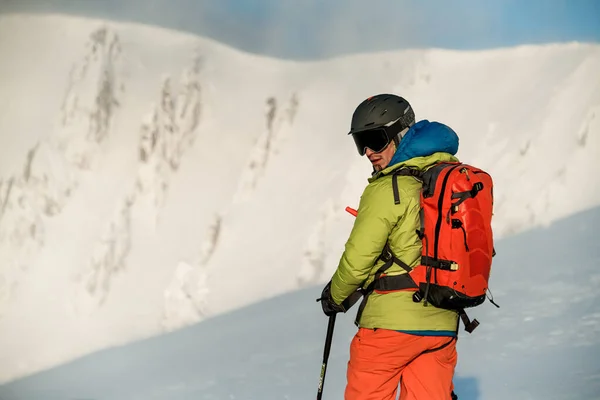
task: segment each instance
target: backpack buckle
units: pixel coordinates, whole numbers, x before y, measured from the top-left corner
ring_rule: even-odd
[[[385,262],[393,261],[392,260],[392,255],[390,251],[386,248],[382,253],[380,257],[381,260]]]
[[[478,182],[474,184],[470,192],[470,197],[473,198],[477,195],[479,191],[483,190],[484,187],[482,182]]]

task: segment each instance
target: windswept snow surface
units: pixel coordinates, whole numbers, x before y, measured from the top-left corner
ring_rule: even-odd
[[[489,171],[496,181],[495,232],[499,239],[600,204],[600,74],[600,45],[571,43],[473,52],[417,50],[358,55],[309,63],[282,61],[239,52],[205,39],[151,27],[61,16],[0,15],[0,383],[66,362],[96,350],[165,333],[264,299],[326,282],[336,267],[353,220],[343,208],[357,205],[371,168],[365,159],[359,158],[347,133],[352,110],[367,96],[381,92],[399,93],[411,101],[419,119],[437,120],[452,126],[461,137],[460,158]],[[510,281],[496,286],[495,294],[507,293],[528,282]],[[546,264],[520,265],[531,276],[544,275]],[[525,298],[519,302],[541,301],[549,311],[561,308],[549,299]],[[518,337],[531,323],[524,321],[509,331]],[[562,338],[551,329],[544,340]],[[578,251],[570,262],[590,255]],[[504,323],[518,320],[513,312]],[[534,351],[534,341],[524,351]]]
[[[600,294],[597,289],[600,282],[600,250],[596,236],[600,218],[600,207],[556,222],[547,228],[539,228],[499,241],[492,279],[495,298],[502,308],[497,309],[489,303],[468,311],[482,323],[471,335],[461,331],[459,341],[459,362],[455,380],[456,390],[461,400],[487,400],[526,399],[537,400],[600,399]],[[8,400],[108,399],[112,400],[159,399],[169,400],[220,399],[256,400],[261,399],[306,399],[315,396],[322,355],[327,322],[315,300],[321,288],[317,286],[291,293],[212,318],[176,332],[90,355],[65,365],[0,387],[0,399]],[[356,329],[352,323],[356,308],[338,318],[324,389],[324,399],[342,399],[349,344]]]

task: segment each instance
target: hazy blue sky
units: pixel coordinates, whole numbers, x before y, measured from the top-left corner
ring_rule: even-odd
[[[345,53],[397,49],[412,47],[439,47],[461,49],[475,49],[531,43],[540,43],[560,41],[600,42],[600,0],[295,0],[39,0],[0,0],[0,12],[60,12],[146,23],[200,34],[248,51],[281,57],[298,59],[327,57]]]

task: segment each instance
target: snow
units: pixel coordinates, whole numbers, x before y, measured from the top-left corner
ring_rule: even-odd
[[[482,323],[471,335],[461,330],[458,345],[459,360],[455,377],[456,392],[461,400],[548,399],[597,399],[600,395],[600,295],[596,289],[600,281],[600,251],[594,234],[600,221],[600,206],[555,222],[546,228],[537,228],[499,241],[492,278],[494,299],[501,305],[499,309],[488,303],[467,312]],[[56,368],[0,386],[0,398],[12,400],[105,399],[117,400],[154,399],[176,400],[197,399],[306,399],[316,395],[327,322],[315,300],[320,294],[321,286],[312,286],[208,319],[200,323],[168,334],[97,352]],[[324,399],[339,399],[343,397],[349,343],[357,328],[353,324],[356,307],[337,319],[324,389]]]
[[[467,52],[430,49],[363,54],[312,62],[282,61],[237,51],[210,40],[153,27],[54,15],[0,15],[0,308],[0,383],[45,370],[98,350],[162,335],[261,301],[303,289],[312,296],[316,287],[328,280],[335,269],[353,220],[343,208],[356,205],[371,169],[346,135],[353,108],[368,95],[390,91],[408,97],[419,118],[441,121],[456,129],[461,139],[460,158],[489,171],[496,181],[495,234],[500,239],[543,226],[600,204],[600,180],[594,175],[600,168],[600,45],[572,43]],[[513,290],[528,296],[519,312],[493,314],[506,326],[540,332],[534,318],[552,318],[567,306],[545,298],[560,290],[552,285],[531,291],[518,282],[500,280],[493,293],[500,299]],[[575,327],[597,323],[593,312],[584,321],[547,329],[548,335],[504,350],[510,357],[497,364],[516,369],[515,349],[527,352],[569,337]],[[590,302],[590,296],[568,285],[571,301]],[[317,311],[295,304],[297,312],[322,324]],[[565,262],[598,254],[577,249]],[[471,341],[481,355],[494,343]],[[464,361],[467,377],[482,369]],[[552,270],[558,280],[570,282],[558,266]]]

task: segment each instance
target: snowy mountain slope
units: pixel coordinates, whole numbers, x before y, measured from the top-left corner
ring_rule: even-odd
[[[26,375],[98,349],[165,332],[244,305],[328,279],[335,268],[353,220],[343,210],[346,205],[356,206],[371,167],[357,155],[346,133],[353,108],[369,94],[393,91],[408,97],[420,118],[443,121],[461,135],[460,158],[491,171],[496,183],[496,236],[502,237],[599,204],[600,183],[593,173],[600,165],[600,46],[579,44],[532,46],[481,52],[418,50],[359,55],[310,63],[294,63],[242,53],[204,39],[155,28],[57,16],[0,15],[0,257],[0,382]]]
[[[555,222],[547,228],[538,228],[500,241],[492,279],[498,309],[488,303],[468,312],[482,323],[470,336],[461,329],[459,343],[459,361],[455,380],[456,390],[461,400],[548,399],[596,399],[600,394],[600,334],[600,295],[598,291],[600,254],[594,234],[600,221],[600,207]],[[320,285],[304,289],[209,319],[190,327],[158,337],[96,353],[59,367],[0,387],[0,398],[9,400],[98,399],[124,400],[143,399],[305,399],[315,395],[327,322],[314,299],[320,294]],[[324,393],[326,399],[342,398],[349,343],[356,329],[352,323],[356,308],[337,319]]]

